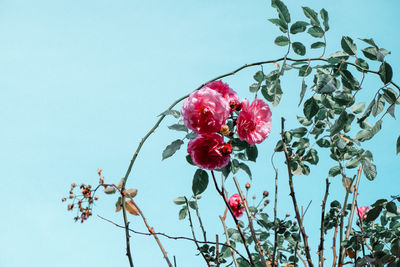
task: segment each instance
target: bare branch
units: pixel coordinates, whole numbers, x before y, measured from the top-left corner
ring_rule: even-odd
[[[325,211],[325,207],[328,195],[329,190],[329,186],[330,184],[328,178],[326,178],[326,188],[324,198],[322,202],[321,220],[320,237],[320,243],[318,251],[319,257],[319,267],[323,267],[324,263],[323,251],[324,249],[323,244],[324,246],[324,223]]]

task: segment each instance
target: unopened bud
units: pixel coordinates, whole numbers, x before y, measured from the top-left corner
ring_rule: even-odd
[[[73,208],[73,204],[69,204],[68,206],[68,210],[72,210]]]
[[[269,196],[269,192],[268,191],[264,191],[263,194],[264,197],[268,197]]]
[[[267,199],[266,201],[265,199],[264,206],[267,206],[268,205],[270,201]]]
[[[62,199],[62,202],[65,202],[66,200],[66,198],[64,196]]]
[[[230,132],[229,127],[228,125],[222,125],[220,131],[220,133],[224,136],[230,135],[229,134]]]
[[[70,199],[74,198],[74,195],[70,194],[72,195],[69,195],[69,197]]]
[[[245,186],[246,189],[249,189],[251,185],[249,184],[251,183],[246,183]]]
[[[293,225],[297,225],[297,222],[295,221],[294,220]]]
[[[232,146],[230,144],[226,143],[225,143],[222,148],[220,148],[221,153],[224,155],[230,155],[228,154],[232,153]]]
[[[255,194],[252,198],[253,199],[255,200],[256,198]]]
[[[98,197],[96,196],[95,195],[94,200],[98,200]]]
[[[99,180],[99,184],[102,184],[100,185],[104,184],[104,178],[102,175]]]
[[[71,186],[72,188],[76,187],[76,183],[72,183]]]
[[[288,217],[291,215],[287,213],[285,216]]]

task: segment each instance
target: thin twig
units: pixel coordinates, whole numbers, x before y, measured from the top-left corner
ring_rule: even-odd
[[[297,255],[303,263],[305,267],[308,267],[307,262],[302,258],[301,254],[297,251],[296,250]]]
[[[307,261],[310,267],[314,267],[311,259],[310,249],[308,243],[308,237],[306,234],[302,221],[299,211],[297,201],[294,190],[293,181],[293,175],[290,166],[290,157],[287,150],[285,141],[284,136],[284,122],[285,120],[282,116],[281,121],[281,136],[283,143],[284,150],[288,172],[289,179],[290,195],[291,196],[295,212],[296,218],[298,222],[299,226],[303,239],[305,252],[306,254]]]
[[[332,252],[333,250],[333,262],[332,267],[335,267],[336,265],[337,256],[336,251],[336,241],[338,229],[339,223],[339,218],[340,214],[339,214],[336,221],[336,224],[333,237]]]
[[[324,261],[323,253],[324,247],[323,249],[324,241],[324,223],[325,211],[325,207],[328,195],[329,190],[329,186],[330,184],[328,178],[326,178],[326,188],[324,198],[322,202],[321,220],[320,237],[320,243],[318,251],[319,257],[319,267],[323,267]]]
[[[188,201],[186,197],[185,198],[184,196],[186,205],[188,212],[188,216],[190,224],[190,227],[191,229],[194,242],[201,255],[202,255],[208,266],[209,267],[211,267],[211,265],[209,261],[202,251],[196,238],[195,234],[191,217],[190,209],[188,203]]]
[[[217,267],[221,266],[220,265],[219,260],[219,241],[218,234],[216,234],[216,257]]]
[[[146,219],[141,210],[138,206],[133,200],[133,198],[130,199],[138,211],[150,234],[153,236],[157,243],[169,267],[172,267],[172,265],[163,246],[162,245],[156,233],[155,232],[153,227],[150,227]]]
[[[195,206],[196,214],[198,218],[200,226],[201,229],[203,234],[204,240],[205,241],[207,241],[206,234],[206,232],[203,226],[199,211],[198,206],[197,197],[195,196],[194,198],[195,202]]]
[[[359,184],[362,171],[362,164],[358,169],[356,181],[353,194],[353,199],[350,214],[346,231],[345,240],[348,240],[350,233],[351,228],[354,215],[355,206],[356,198],[357,200],[358,190]],[[344,256],[345,250],[343,246],[341,249],[340,256],[341,254],[341,261],[339,261],[339,266],[341,266],[344,260]]]
[[[226,209],[224,217],[223,216],[219,216],[220,219],[223,225],[224,231],[226,238],[226,243],[229,245],[233,261],[235,267],[239,267],[239,265],[238,265],[234,251],[236,250],[232,249],[229,237],[227,230],[226,224],[225,223],[226,213],[227,209]]]
[[[247,255],[248,255],[251,266],[255,266],[250,251],[249,251],[247,242],[240,227],[239,223],[232,210],[228,203],[228,201],[226,197],[223,192],[219,188],[213,171],[211,171],[211,172],[215,187],[217,191],[223,199],[225,203],[225,204],[229,211],[233,219],[243,242]]]
[[[275,166],[273,160],[273,158],[276,152],[274,152],[271,158],[271,161],[273,168],[275,172],[275,183],[274,202],[274,244],[272,258],[272,267],[275,267],[276,249],[277,251],[278,243],[277,239],[278,235],[277,228],[278,228],[276,224],[277,224],[277,209],[278,189],[278,170]]]
[[[125,198],[126,197],[122,196],[122,206],[123,218],[125,227],[125,231],[126,249],[126,256],[127,256],[129,261],[130,267],[134,267],[130,249],[130,243],[129,226],[129,222],[127,218],[125,202]]]
[[[245,211],[247,215],[249,224],[248,225],[254,242],[255,242],[257,249],[257,251],[259,254],[262,266],[267,267],[267,265],[264,256],[264,251],[261,245],[259,240],[256,235],[254,230],[252,216],[249,210],[247,202],[244,197],[243,194],[242,190],[241,190],[238,182],[235,176],[233,179],[241,199],[243,204],[245,208]]]

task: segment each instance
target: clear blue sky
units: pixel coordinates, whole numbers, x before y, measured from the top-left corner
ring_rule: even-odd
[[[280,31],[266,19],[278,16],[267,1],[188,0],[164,1],[128,1],[2,0],[0,4],[0,81],[1,139],[0,162],[2,177],[0,200],[2,204],[0,267],[127,266],[123,231],[95,216],[82,225],[73,221],[73,216],[60,201],[62,196],[66,196],[71,182],[97,184],[97,168],[103,168],[106,182],[117,183],[124,174],[132,154],[140,139],[154,123],[157,115],[176,99],[192,90],[205,81],[247,63],[281,57],[286,49],[274,46],[273,41]],[[156,230],[174,235],[190,236],[188,221],[177,221],[178,207],[171,202],[176,196],[190,195],[193,167],[186,164],[184,148],[171,159],[161,162],[161,153],[165,146],[182,135],[165,128],[175,120],[169,117],[144,147],[127,184],[139,190],[136,201]],[[400,81],[400,36],[398,11],[400,4],[397,0],[309,1],[287,1],[293,20],[305,20],[299,6],[306,5],[318,10],[323,7],[329,11],[331,29],[328,33],[328,54],[339,50],[341,35],[364,38],[374,37],[378,44],[393,52],[387,58],[394,70],[394,80]],[[395,134],[400,133],[399,123],[387,116],[383,131],[366,147],[374,151],[379,176],[373,183],[363,179],[360,189],[359,205],[368,205],[375,199],[399,193],[399,157],[395,157]],[[294,126],[301,80],[292,75],[284,76],[282,104],[273,110],[273,129],[270,137],[260,148],[261,154],[256,165],[252,165],[254,177],[252,194],[260,195],[263,190],[273,191],[273,174],[269,158],[279,133],[279,120],[282,115],[287,117],[289,127]],[[329,159],[312,171],[310,177],[295,177],[299,203],[305,206],[312,197],[313,203],[305,221],[309,228],[311,243],[315,253],[318,236],[313,234],[318,229],[319,211],[327,169],[334,163]],[[132,250],[135,266],[164,266],[162,256],[152,237],[132,236]],[[223,204],[210,186],[199,203],[211,239],[215,233],[222,234],[218,215],[223,213]],[[203,266],[201,258],[196,256],[194,243],[161,239],[170,256],[176,255],[178,266]],[[255,68],[225,80],[238,92],[241,98],[250,97],[249,88]],[[101,195],[95,213],[122,224],[121,214],[114,214],[115,197]],[[277,163],[280,169],[280,214],[292,213],[283,164]],[[333,179],[330,200],[344,197],[340,179]],[[381,83],[377,77],[367,76],[364,91],[375,91]],[[131,225],[134,229],[145,230],[139,217],[134,217]],[[242,172],[238,177],[242,185],[249,180]],[[234,191],[231,182],[227,189]]]

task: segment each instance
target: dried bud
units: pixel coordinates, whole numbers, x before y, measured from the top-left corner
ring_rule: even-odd
[[[250,187],[250,183],[246,183],[245,186],[246,189],[249,189]]]
[[[62,199],[62,202],[65,202],[66,200],[66,198],[64,196]]]
[[[96,200],[97,202],[98,198],[97,195],[96,197],[95,195],[94,200]]]
[[[269,196],[269,192],[268,191],[264,191],[263,194],[264,197],[268,197]]]
[[[230,135],[228,134],[230,133],[229,126],[225,124],[226,125],[222,125],[220,131],[220,133],[224,136]]]
[[[99,168],[97,174],[98,172],[98,174],[100,177],[102,173],[102,169],[100,168]]]
[[[68,206],[68,210],[72,210],[73,208],[73,204],[69,204]]]
[[[76,183],[72,183],[71,186],[72,188],[76,187]]]
[[[70,197],[68,198],[73,199],[74,197],[74,195],[72,194],[68,196]]]
[[[99,184],[103,185],[104,183],[104,178],[102,175],[99,180]]]
[[[285,216],[288,217],[291,215],[287,213]]]
[[[267,199],[266,201],[265,199],[264,206],[267,206],[268,205],[270,201]]]

